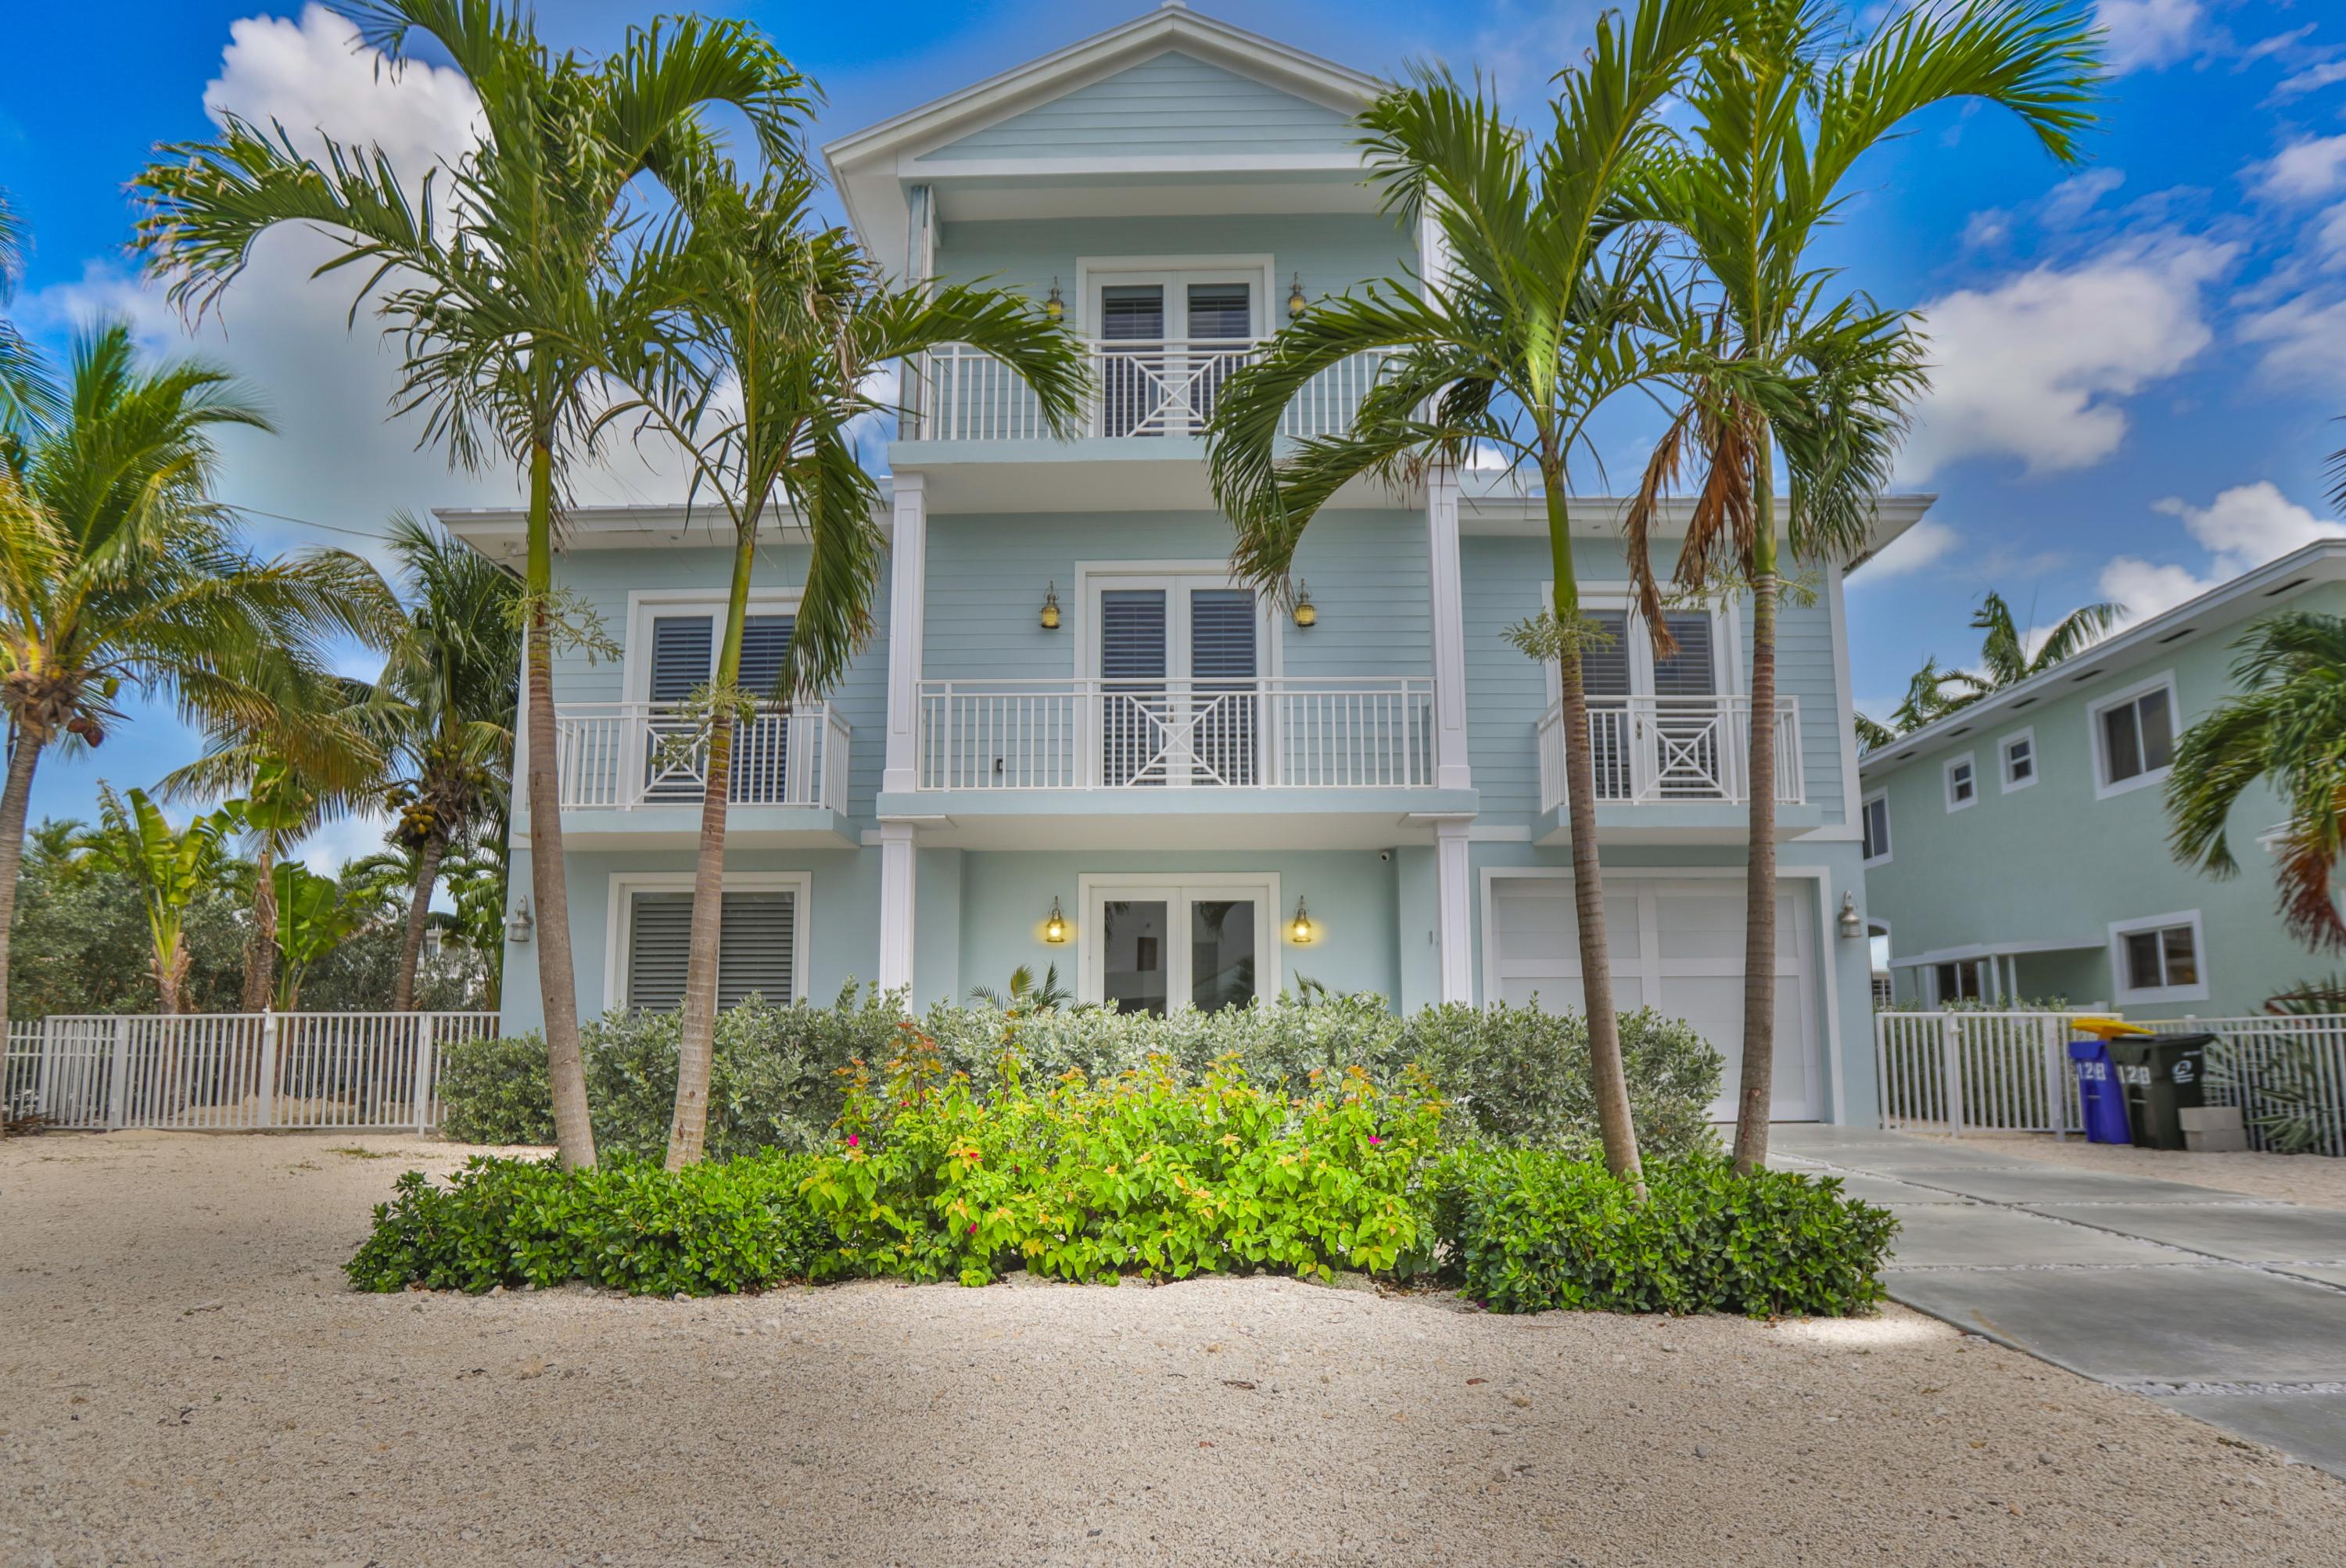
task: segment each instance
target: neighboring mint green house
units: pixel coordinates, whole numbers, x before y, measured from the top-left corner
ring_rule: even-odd
[[[832,144],[826,153],[853,223],[874,254],[912,278],[992,280],[1056,305],[1090,350],[1096,392],[1079,436],[1055,442],[999,365],[950,351],[906,371],[910,415],[889,453],[890,574],[874,641],[827,702],[746,726],[731,814],[721,993],[828,999],[851,979],[948,999],[1052,963],[1079,997],[1144,1009],[1237,1005],[1311,981],[1395,1002],[1579,1001],[1554,678],[1502,640],[1550,589],[1541,498],[1442,472],[1406,494],[1361,485],[1311,528],[1296,565],[1308,606],[1286,611],[1229,577],[1229,526],[1211,503],[1199,432],[1223,380],[1310,300],[1442,260],[1377,208],[1349,123],[1378,81],[1172,5]],[[576,948],[582,1010],[673,1005],[681,989],[698,782],[657,739],[678,701],[707,678],[724,584],[722,517],[679,508],[575,512],[558,568],[626,647],[618,662],[564,658],[557,674],[570,910]],[[1688,1018],[1733,1057],[1740,1029],[1749,616],[1734,606],[1672,616],[1679,654],[1658,662],[1628,606],[1617,502],[1590,500],[1576,512],[1591,602],[1619,636],[1590,677],[1616,981],[1622,999]],[[1869,1117],[1874,1099],[1841,571],[1831,569],[1813,604],[1784,612],[1780,714],[1782,976],[1776,1110],[1787,1118]],[[780,661],[806,553],[772,530],[760,555],[744,679]],[[1376,367],[1345,365],[1290,416],[1293,436],[1340,427]],[[519,551],[517,514],[449,511],[446,524],[495,559]],[[518,940],[506,958],[507,1026],[536,1023],[535,944]],[[1921,516],[1922,498],[1884,503],[1871,550]]]
[[[1986,697],[1862,759],[1864,851],[1875,953],[1900,1003],[2056,999],[2143,1018],[2255,1013],[2270,995],[2336,967],[2289,937],[2279,916],[2266,837],[2286,816],[2279,798],[2259,783],[2236,807],[2228,831],[2241,873],[2223,881],[2198,875],[2169,854],[2162,790],[2178,737],[2239,687],[2230,675],[2238,639],[2254,619],[2281,608],[2346,614],[2346,539],[2317,542],[2109,638],[2039,676]]]

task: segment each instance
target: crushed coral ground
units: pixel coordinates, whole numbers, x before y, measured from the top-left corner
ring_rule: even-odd
[[[351,1294],[338,1271],[399,1169],[448,1169],[470,1151],[417,1139],[115,1134],[0,1143],[0,1207],[9,1229],[0,1298],[0,1562],[681,1563],[2334,1563],[2346,1532],[2346,1485],[2196,1423],[1899,1309],[1846,1323],[1484,1315],[1437,1296],[1390,1298],[1272,1279],[1206,1279],[1157,1288],[851,1286],[713,1301],[627,1300],[574,1289],[474,1298]]]

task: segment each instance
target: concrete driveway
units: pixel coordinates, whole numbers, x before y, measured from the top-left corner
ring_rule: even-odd
[[[1850,1196],[1889,1207],[1902,1222],[1885,1283],[1893,1299],[2089,1378],[2129,1390],[2346,1478],[2346,1215],[2178,1182],[2069,1168],[1868,1129],[1802,1125],[1774,1128],[1770,1164],[1841,1176]]]

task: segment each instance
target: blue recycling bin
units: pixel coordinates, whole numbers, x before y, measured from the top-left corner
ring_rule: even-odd
[[[2085,1128],[2089,1142],[2125,1145],[2132,1142],[2125,1093],[2113,1067],[2107,1042],[2098,1038],[2079,1038],[2069,1041],[2067,1051],[2076,1077]]]

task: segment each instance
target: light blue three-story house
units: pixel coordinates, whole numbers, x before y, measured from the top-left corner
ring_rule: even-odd
[[[830,168],[863,241],[909,277],[992,280],[1056,304],[1089,349],[1096,392],[1078,436],[1056,441],[999,364],[948,350],[907,374],[913,413],[890,450],[891,567],[878,636],[826,702],[751,720],[739,748],[720,964],[722,995],[827,999],[852,976],[933,1001],[1054,963],[1080,998],[1145,1009],[1237,1006],[1310,980],[1395,1002],[1579,1001],[1555,679],[1501,639],[1549,590],[1540,498],[1442,473],[1409,494],[1362,487],[1314,524],[1297,559],[1300,602],[1281,607],[1229,577],[1230,527],[1211,503],[1200,432],[1221,381],[1310,300],[1428,265],[1428,239],[1378,211],[1351,123],[1376,79],[1172,5],[830,145]],[[722,518],[677,508],[574,514],[560,580],[597,604],[626,651],[617,663],[566,658],[556,671],[568,881],[574,938],[582,1011],[673,1005],[681,990],[699,783],[658,740],[669,707],[708,678],[725,579]],[[1732,1057],[1739,1033],[1748,626],[1734,606],[1672,617],[1680,653],[1658,662],[1630,616],[1615,504],[1581,506],[1591,602],[1619,635],[1589,675],[1615,972],[1624,1006],[1648,1003],[1691,1021]],[[1849,1118],[1872,1105],[1868,981],[1840,568],[1782,618],[1780,731],[1782,984],[1776,1108],[1786,1118]],[[761,552],[743,679],[771,676],[785,647],[804,550],[782,542]],[[1290,414],[1292,435],[1337,427],[1374,370],[1341,366]],[[518,515],[449,511],[448,526],[500,559],[519,548]],[[515,940],[505,971],[509,1027],[537,1022],[533,945]],[[1916,501],[1883,504],[1875,545],[1921,514]],[[515,911],[526,893],[527,818],[515,817]]]

